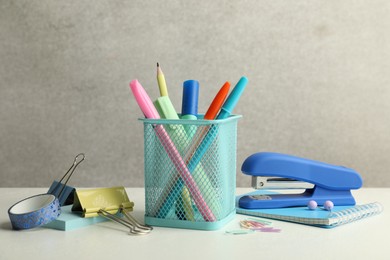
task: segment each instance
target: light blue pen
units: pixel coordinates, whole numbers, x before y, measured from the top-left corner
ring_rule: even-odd
[[[249,80],[245,77],[242,77],[236,85],[222,106],[221,110],[216,119],[224,119],[230,116],[231,113],[236,105],[246,86]],[[218,133],[218,127],[213,124],[203,139],[197,150],[195,151],[188,164],[188,171],[193,172],[204,155],[207,151],[209,147]],[[169,208],[180,194],[180,192],[184,184],[182,180],[179,178],[168,196],[168,198],[165,202],[165,204],[162,208],[166,207]]]

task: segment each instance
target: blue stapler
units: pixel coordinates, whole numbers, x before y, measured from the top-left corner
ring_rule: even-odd
[[[265,152],[250,155],[244,162],[241,169],[243,173],[252,176],[252,187],[256,189],[264,189],[268,190],[279,189],[305,189],[304,193],[294,194],[286,193],[253,195],[242,196],[239,201],[240,208],[254,209],[279,208],[285,207],[304,206],[311,200],[315,200],[319,205],[323,205],[327,200],[331,200],[335,205],[355,205],[355,200],[351,193],[351,189],[359,189],[362,185],[362,179],[360,175],[352,169],[341,166],[334,165],[284,154]]]

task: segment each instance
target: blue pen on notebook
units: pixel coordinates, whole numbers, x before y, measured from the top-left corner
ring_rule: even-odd
[[[193,154],[191,154],[184,156],[184,161],[189,158],[187,166],[189,171],[193,172],[210,146],[217,135],[218,131],[218,126],[212,125],[200,144]],[[236,105],[246,86],[249,80],[245,77],[242,77],[239,81],[226,100],[222,106],[221,110],[216,119],[224,119],[229,116]],[[170,207],[177,198],[179,196],[183,183],[179,178],[173,187],[171,188],[162,208],[166,207]]]

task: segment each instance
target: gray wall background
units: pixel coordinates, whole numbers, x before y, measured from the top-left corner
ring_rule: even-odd
[[[59,179],[69,167],[77,153],[84,152],[87,158],[71,181],[73,186],[143,186],[143,128],[138,119],[142,115],[130,92],[128,82],[137,77],[154,99],[159,95],[156,79],[156,62],[160,62],[165,74],[172,101],[180,111],[183,80],[196,79],[201,83],[199,110],[204,113],[214,95],[227,79],[235,84],[242,75],[249,77],[249,84],[235,112],[243,115],[238,126],[237,169],[237,186],[250,187],[250,178],[240,173],[240,165],[246,157],[255,152],[268,151],[287,153],[353,168],[363,175],[364,186],[390,186],[390,1],[313,1],[309,0],[295,1],[108,1],[22,1],[0,0],[0,186],[49,186],[54,179]]]

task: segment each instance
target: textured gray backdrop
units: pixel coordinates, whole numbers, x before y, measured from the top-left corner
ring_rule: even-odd
[[[269,151],[286,153],[354,168],[364,177],[364,186],[390,186],[390,1],[348,1],[274,1],[102,1],[34,1],[0,0],[0,186],[46,186],[63,175],[77,153],[84,152],[87,158],[71,181],[74,186],[143,186],[143,128],[138,119],[142,115],[129,90],[128,84],[131,79],[138,78],[153,98],[159,95],[156,79],[156,62],[160,62],[165,74],[171,98],[178,111],[181,103],[182,81],[195,78],[201,83],[199,110],[204,113],[213,96],[227,79],[235,84],[242,75],[249,77],[249,84],[235,112],[243,115],[238,127],[237,186],[250,186],[250,178],[241,174],[239,168],[245,158],[254,152]]]

